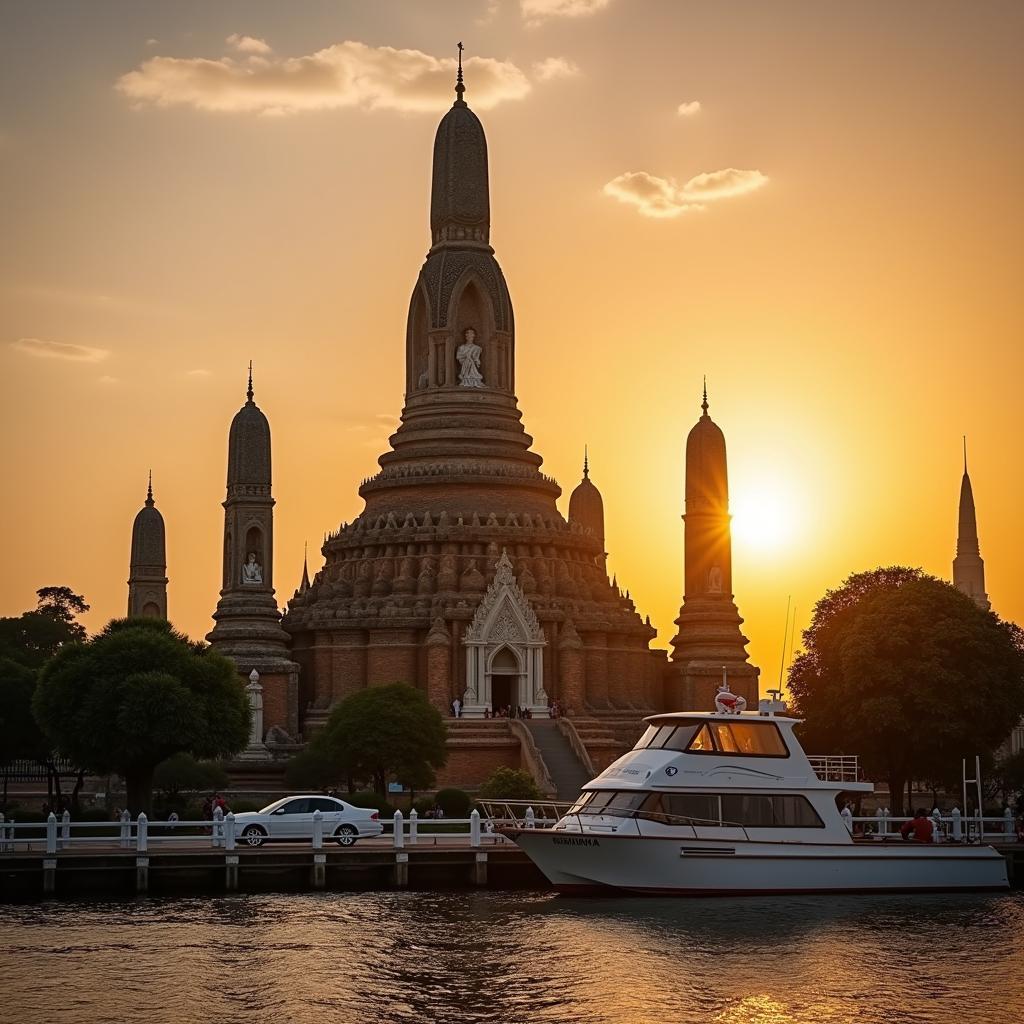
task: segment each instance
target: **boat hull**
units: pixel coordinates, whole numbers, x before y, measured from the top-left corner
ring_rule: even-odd
[[[616,890],[644,894],[692,896],[804,893],[1000,890],[1009,888],[1005,858],[991,847],[927,846],[913,843],[839,844],[734,843],[671,837],[593,835],[545,829],[508,829],[503,832],[523,849],[558,891],[578,894]]]

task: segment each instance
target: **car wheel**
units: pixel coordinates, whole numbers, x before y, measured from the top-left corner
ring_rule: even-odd
[[[359,834],[355,826],[347,824],[341,826],[336,830],[335,835],[337,841],[340,846],[349,846],[355,843]]]
[[[241,840],[248,845],[255,848],[261,846],[267,837],[265,832],[260,826],[250,825],[243,829],[241,836]]]

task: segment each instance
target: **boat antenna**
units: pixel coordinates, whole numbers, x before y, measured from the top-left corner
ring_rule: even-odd
[[[790,629],[790,637],[788,647],[788,655],[790,662],[795,651],[795,630],[796,614],[797,610],[794,605]],[[781,678],[780,680],[780,687],[781,685]]]
[[[784,625],[783,642],[780,659],[779,682],[779,687],[781,688],[784,669],[789,632],[790,614],[792,598],[790,594],[787,598],[786,620]]]

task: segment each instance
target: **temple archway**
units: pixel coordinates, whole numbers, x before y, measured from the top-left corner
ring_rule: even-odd
[[[494,580],[483,597],[464,636],[466,655],[466,688],[462,713],[468,717],[482,717],[486,710],[496,710],[506,706],[529,708],[536,717],[548,716],[547,696],[543,684],[543,650],[545,643],[543,631],[526,597],[518,586],[507,554],[504,550],[496,568]]]

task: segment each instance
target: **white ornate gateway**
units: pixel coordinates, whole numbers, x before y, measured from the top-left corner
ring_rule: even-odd
[[[507,552],[503,551],[497,565],[494,579],[484,596],[464,637],[466,652],[466,688],[462,713],[464,717],[483,717],[486,708],[496,712],[505,707],[529,708],[535,717],[548,717],[547,693],[543,686],[543,649],[546,643],[543,631],[526,597],[517,584]]]

